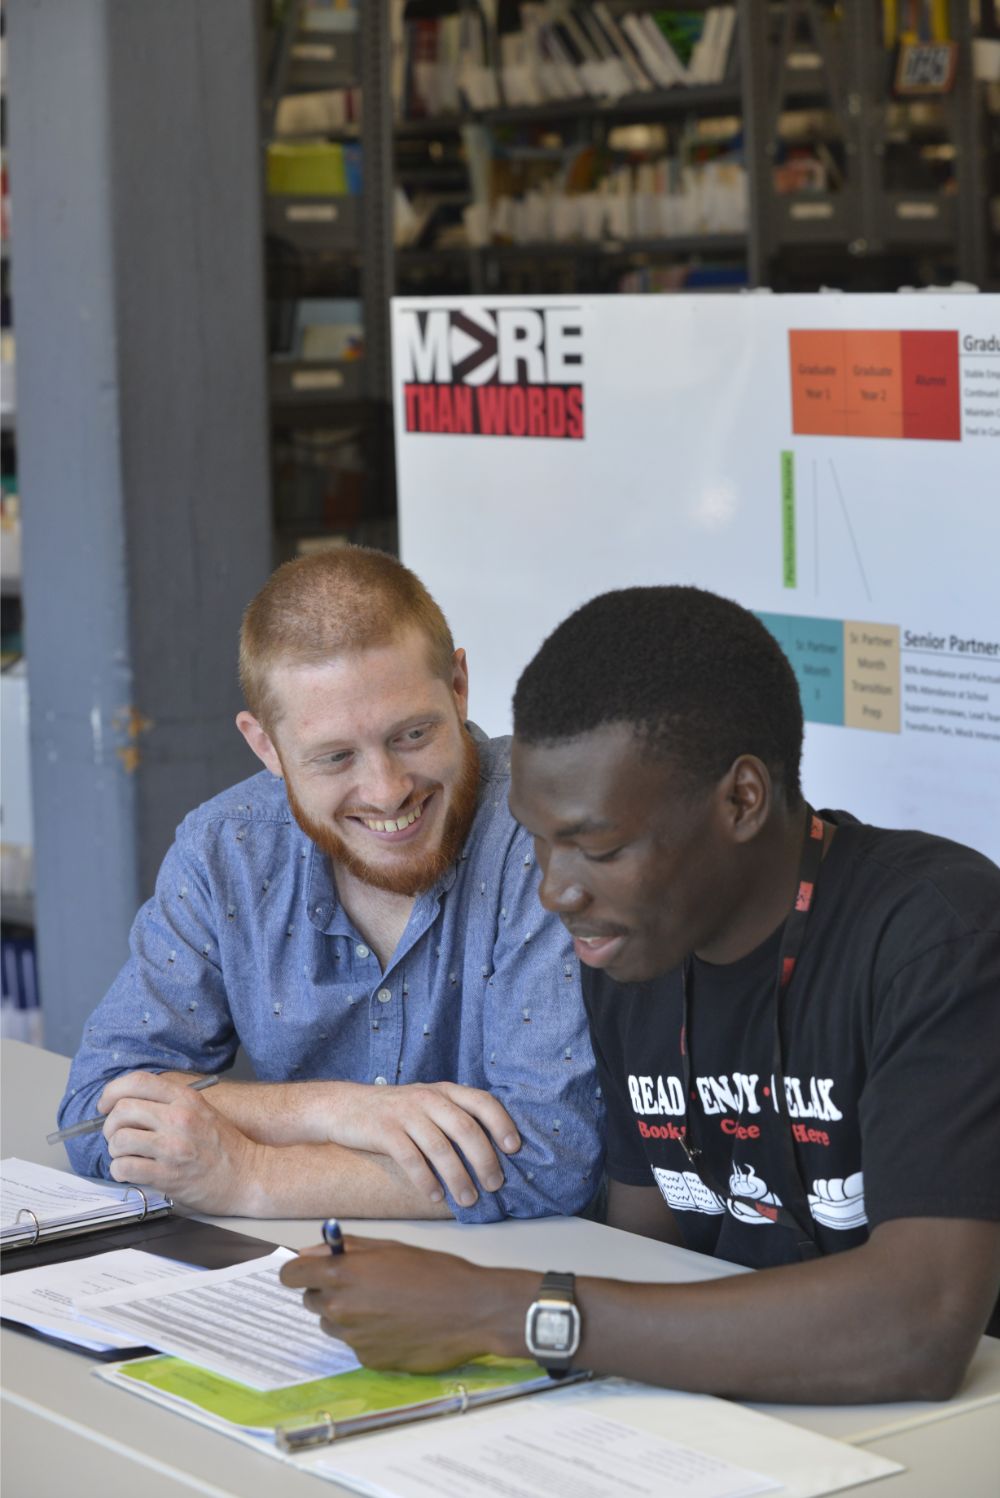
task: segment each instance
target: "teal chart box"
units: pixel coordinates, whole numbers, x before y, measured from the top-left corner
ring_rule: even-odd
[[[792,665],[798,680],[804,715],[807,721],[839,725],[845,724],[844,621],[759,612],[758,617],[778,641]]]

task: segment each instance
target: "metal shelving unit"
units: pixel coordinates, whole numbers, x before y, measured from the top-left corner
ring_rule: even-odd
[[[277,351],[270,358],[269,385],[276,458],[287,460],[298,434],[330,433],[330,491],[311,526],[292,505],[293,515],[276,513],[276,554],[280,559],[305,538],[333,529],[378,545],[390,536],[395,504],[389,371],[389,301],[393,287],[392,206],[392,138],[388,97],[388,8],[380,3],[363,5],[357,33],[303,33],[301,0],[287,0],[269,34],[263,104],[263,139],[273,140],[279,103],[286,94],[360,86],[365,103],[364,125],[323,131],[329,141],[360,142],[363,149],[364,191],[337,197],[266,195],[264,212],[270,291],[274,306],[288,308],[301,296],[327,295],[330,290],[361,299],[365,357],[341,361],[306,359]],[[359,503],[353,479],[343,487],[350,497],[339,517],[332,497],[337,489],[335,458],[352,444],[332,440],[337,432],[349,433],[363,455],[364,495]],[[312,450],[308,474],[315,482],[323,467]]]
[[[330,137],[361,140],[365,189],[359,198],[268,200],[267,232],[282,245],[304,286],[357,284],[363,305],[365,358],[347,371],[274,361],[271,382],[276,429],[358,420],[364,425],[370,472],[366,512],[385,518],[394,512],[389,368],[389,302],[393,292],[603,292],[616,289],[626,271],[653,269],[668,276],[694,265],[709,290],[741,273],[747,285],[805,290],[823,283],[858,289],[957,277],[986,285],[1000,258],[990,247],[985,196],[985,130],[972,81],[970,7],[953,5],[959,61],[955,89],[929,114],[892,104],[890,59],[880,44],[881,7],[871,0],[833,7],[824,0],[736,0],[735,58],[722,82],[653,90],[611,100],[584,98],[397,120],[390,91],[390,0],[364,0],[359,34],[333,58],[318,58],[312,37],[304,54],[288,25],[273,52],[265,96],[265,121],[271,123],[285,88],[360,85],[364,102],[361,132],[331,132]],[[476,247],[421,242],[393,250],[393,191],[397,183],[438,195],[453,216],[469,198],[468,168],[462,157],[462,132],[471,125],[516,138],[533,131],[608,152],[614,131],[629,125],[662,125],[674,141],[689,122],[738,117],[749,193],[749,217],[745,233],[681,234],[671,237],[500,243]],[[796,143],[787,139],[789,112],[804,113],[814,130],[809,140],[833,169],[826,189],[787,190],[777,171]],[[953,163],[949,190],[898,175],[907,149],[915,162],[928,145]],[[644,0],[609,0],[614,11],[643,9]]]

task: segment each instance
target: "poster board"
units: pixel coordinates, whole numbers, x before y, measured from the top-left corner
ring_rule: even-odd
[[[843,808],[880,825],[920,827],[965,841],[1000,861],[1000,297],[956,294],[757,296],[398,298],[393,305],[394,392],[401,554],[435,594],[470,659],[472,716],[490,733],[509,732],[513,684],[545,636],[571,610],[600,591],[639,584],[692,583],[719,591],[761,614],[797,669],[807,722],[802,784],[813,804]]]

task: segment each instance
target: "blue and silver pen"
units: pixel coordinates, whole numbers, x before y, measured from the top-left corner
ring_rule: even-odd
[[[322,1224],[322,1237],[333,1256],[344,1254],[344,1245],[342,1231],[338,1220],[330,1217]]]

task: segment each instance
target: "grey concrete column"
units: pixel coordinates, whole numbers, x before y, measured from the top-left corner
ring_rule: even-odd
[[[7,7],[9,156],[12,198],[12,274],[18,362],[17,445],[24,528],[24,594],[30,691],[40,984],[47,1045],[70,1053],[77,1044],[82,1021],[125,958],[128,927],[183,813],[253,767],[231,721],[239,706],[234,657],[240,611],[270,569],[270,523],[255,0],[9,0]]]

